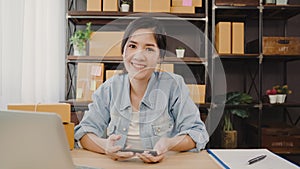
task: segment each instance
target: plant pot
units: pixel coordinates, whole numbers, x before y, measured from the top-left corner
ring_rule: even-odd
[[[275,4],[276,2],[276,0],[265,0],[265,4]]]
[[[235,130],[231,130],[233,131],[223,131],[222,134],[222,147],[225,148],[236,148],[237,146],[237,131]]]
[[[176,49],[176,54],[177,58],[183,58],[184,57],[185,49]]]
[[[271,104],[275,104],[277,101],[277,95],[269,95],[269,101]]]
[[[122,4],[121,7],[121,12],[129,12],[130,5],[128,4]]]
[[[83,48],[79,48],[77,45],[73,45],[74,49],[74,56],[86,56],[87,54],[86,49],[86,45],[83,46]]]
[[[288,1],[289,0],[276,0],[276,5],[287,5]]]
[[[285,102],[286,96],[286,94],[277,94],[276,97],[277,95],[276,102],[281,104]]]

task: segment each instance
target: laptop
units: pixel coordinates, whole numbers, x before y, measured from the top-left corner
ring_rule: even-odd
[[[56,113],[40,113],[36,112],[14,111],[0,110],[0,168],[3,169],[92,169],[91,167],[79,166],[74,166],[71,156],[67,140],[61,119]]]

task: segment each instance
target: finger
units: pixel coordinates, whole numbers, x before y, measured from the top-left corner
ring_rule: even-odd
[[[122,152],[118,151],[120,152],[115,153],[118,157],[123,158],[129,158],[134,156],[134,153],[132,152]]]
[[[143,152],[143,154],[146,158],[152,162],[160,162],[164,157],[163,153],[162,155],[154,156],[150,154],[145,152],[144,154]]]
[[[150,163],[151,162],[148,158],[147,160],[147,156],[146,158],[143,154],[137,153],[136,152],[136,156],[140,158],[140,159],[146,163]]]
[[[121,135],[111,134],[113,135],[110,135],[108,139],[112,141],[116,141],[120,139],[121,137]]]
[[[115,153],[121,150],[123,148],[120,146],[108,146],[106,150],[107,154],[110,153]]]

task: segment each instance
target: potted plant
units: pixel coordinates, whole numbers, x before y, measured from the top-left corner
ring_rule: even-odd
[[[128,0],[121,0],[121,12],[129,12],[130,6],[130,1]]]
[[[276,102],[279,103],[283,103],[285,102],[286,96],[287,94],[291,94],[292,92],[288,87],[288,85],[282,85],[284,86],[277,85],[272,88],[275,89],[277,94]]]
[[[90,22],[85,25],[87,26],[85,30],[76,30],[74,34],[72,35],[70,39],[70,43],[73,45],[74,51],[74,55],[77,56],[85,56],[86,54],[86,44],[87,42],[90,38],[92,32],[91,29],[91,22]]]
[[[247,108],[242,108],[244,109],[238,108],[228,108],[224,110],[224,120],[222,138],[222,147],[227,148],[236,148],[237,146],[237,132],[233,127],[232,119],[232,115],[235,115],[242,118],[246,118],[249,116]],[[251,96],[245,93],[239,92],[228,92],[226,96],[226,102],[224,102],[228,105],[232,105],[249,104],[253,102],[253,100]]]
[[[276,96],[277,92],[276,89],[273,88],[271,89],[266,90],[266,95],[268,95],[269,99],[269,101],[271,104],[275,104],[277,101],[277,94]]]
[[[185,49],[186,48],[184,48],[180,46],[176,48],[176,54],[177,58],[183,58],[184,57]]]

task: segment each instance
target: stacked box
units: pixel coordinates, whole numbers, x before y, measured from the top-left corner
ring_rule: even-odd
[[[219,54],[231,54],[231,22],[218,22],[217,26],[216,24],[215,39],[215,45],[216,49]]]
[[[87,0],[87,11],[103,11],[101,10],[102,6],[102,0]]]
[[[170,0],[133,0],[133,12],[170,12]]]
[[[188,87],[190,92],[190,96],[195,103],[197,104],[201,104],[205,103],[205,99],[206,85],[191,84],[187,84],[187,88]]]
[[[215,1],[216,5],[220,5],[233,6],[259,6],[259,2],[260,4],[259,0],[217,0]]]
[[[76,96],[76,100],[84,101],[88,101],[92,100],[92,95],[97,88],[103,83],[104,77],[103,73],[104,71],[104,64],[102,63],[78,63],[77,74],[77,79]]]
[[[273,128],[269,127],[271,128],[262,128],[262,135],[261,139],[262,143],[262,147],[267,148],[274,152],[279,153],[300,153],[300,128],[296,127]]]
[[[232,54],[244,54],[244,23],[242,22],[232,22]]]
[[[266,55],[299,55],[300,53],[300,37],[263,37],[263,54]]]
[[[174,71],[174,64],[157,64],[156,70],[159,71],[168,72],[173,73]]]
[[[115,12],[118,11],[118,0],[103,0],[103,11],[111,11]]]
[[[89,42],[89,55],[92,56],[107,56],[122,57],[121,50],[121,43],[123,38],[124,32],[104,32],[100,31],[102,32],[94,32],[91,34],[91,38]]]
[[[202,7],[202,0],[188,0],[190,1],[182,0],[172,0],[172,7],[181,6],[191,6],[198,7]]]
[[[171,13],[188,13],[192,14],[195,13],[195,7],[201,7],[202,5],[202,0],[172,0]]]
[[[72,150],[74,147],[74,123],[71,123],[71,108],[70,104],[64,103],[58,103],[54,104],[11,104],[7,106],[7,109],[10,110],[17,110],[35,112],[41,112],[54,113],[58,114],[61,118],[64,126],[65,131],[69,145],[69,148]]]
[[[106,80],[117,74],[120,74],[124,71],[122,70],[106,70]]]

